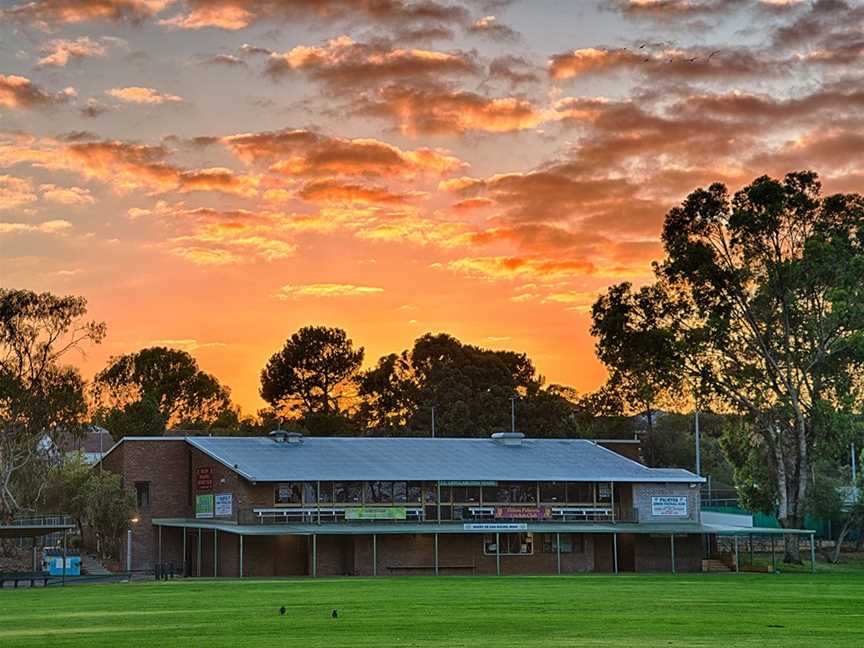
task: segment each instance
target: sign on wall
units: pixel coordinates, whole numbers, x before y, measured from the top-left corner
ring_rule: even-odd
[[[213,487],[213,482],[212,467],[199,467],[196,471],[196,491],[212,491]]]
[[[195,518],[214,518],[214,498],[213,494],[199,494],[196,496],[195,509]]]
[[[480,531],[497,532],[504,531],[508,532],[515,531],[526,531],[528,527],[527,523],[464,523],[462,528],[466,531]]]
[[[216,493],[214,497],[215,504],[214,509],[215,517],[231,517],[233,513],[233,494],[230,492],[225,492],[221,493]]]
[[[545,519],[551,517],[551,507],[521,506],[497,506],[495,509],[495,517],[507,519]]]
[[[407,517],[407,512],[405,507],[357,507],[353,508],[346,508],[345,519],[350,520],[405,520]]]
[[[441,480],[439,483],[441,487],[446,486],[497,486],[499,482],[495,481],[482,480],[478,481],[474,480]]]
[[[652,516],[657,517],[688,517],[688,498],[685,496],[652,496],[651,501],[651,506]]]

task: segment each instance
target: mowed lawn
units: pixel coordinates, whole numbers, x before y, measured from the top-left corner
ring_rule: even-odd
[[[864,646],[864,577],[861,572],[815,574],[730,574],[472,578],[468,577],[290,580],[183,580],[0,591],[0,646],[109,646],[209,648],[247,646],[359,647],[406,646],[507,646],[724,647]],[[284,605],[288,612],[281,618],[277,609]],[[338,608],[338,618],[331,619],[331,609]]]

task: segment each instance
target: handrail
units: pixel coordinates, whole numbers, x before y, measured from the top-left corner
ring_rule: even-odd
[[[17,517],[5,522],[0,523],[0,526],[33,526],[40,527],[75,526],[75,521],[71,516],[56,514],[54,515],[44,515],[25,517]]]

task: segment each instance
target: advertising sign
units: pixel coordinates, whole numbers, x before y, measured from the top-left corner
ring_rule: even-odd
[[[212,491],[213,487],[212,467],[199,467],[196,471],[196,491]]]
[[[214,498],[213,494],[200,494],[196,496],[195,518],[214,518]]]
[[[463,529],[467,531],[507,532],[522,531],[527,531],[527,523],[463,523]]]
[[[354,508],[346,508],[345,519],[350,520],[405,520],[407,517],[407,512],[405,507],[358,507]]]
[[[495,509],[495,517],[507,519],[545,519],[551,517],[552,514],[551,507],[523,506],[497,506]]]
[[[230,492],[224,492],[222,493],[216,493],[214,497],[215,503],[214,511],[215,513],[215,517],[231,517],[233,513],[233,494]]]
[[[439,482],[441,486],[498,486],[498,481],[483,481],[461,480],[442,480]]]
[[[653,496],[651,499],[651,506],[652,516],[657,517],[688,517],[688,498],[685,496]]]

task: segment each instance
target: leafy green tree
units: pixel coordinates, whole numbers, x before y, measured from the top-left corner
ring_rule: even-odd
[[[58,444],[64,437],[82,434],[87,407],[84,392],[84,382],[77,370],[62,363],[70,352],[101,341],[105,334],[105,323],[85,321],[86,299],[20,290],[0,289],[0,519],[7,518],[21,508],[22,497],[27,496],[27,473],[33,473],[47,458],[42,441],[48,435]]]
[[[731,197],[722,183],[696,191],[667,215],[662,235],[666,257],[656,268],[657,281],[651,288],[650,304],[658,317],[639,325],[668,341],[679,372],[695,387],[699,399],[748,417],[752,424],[747,429],[751,451],[731,457],[738,477],[776,495],[778,519],[787,528],[802,527],[813,452],[835,433],[828,424],[835,414],[860,412],[860,398],[855,389],[864,354],[864,200],[859,194],[823,197],[816,173],[799,171],[779,180],[763,176]],[[800,562],[797,542],[787,538],[785,561]],[[770,486],[755,478],[760,460],[765,467]]]
[[[63,457],[61,461],[51,466],[44,478],[45,486],[41,496],[45,511],[61,513],[73,517],[78,527],[79,533],[83,538],[83,531],[84,521],[88,505],[87,497],[88,493],[88,482],[94,473],[92,467],[85,462],[83,454],[76,452]]]
[[[679,363],[673,332],[661,326],[666,314],[662,307],[665,303],[656,286],[646,286],[635,292],[629,282],[612,287],[596,301],[592,308],[592,335],[597,338],[596,349],[598,357],[611,371],[605,389],[617,394],[623,404],[632,406],[635,411],[645,416],[649,431],[653,427],[656,411],[662,403],[668,404],[681,394],[683,375],[676,370]]]
[[[94,531],[100,555],[104,558],[109,557],[117,558],[120,540],[136,513],[137,507],[135,492],[123,485],[122,477],[118,474],[93,470],[85,483],[83,494],[85,524]]]
[[[355,348],[352,341],[343,329],[320,326],[307,326],[294,333],[286,342],[282,350],[272,355],[261,375],[261,396],[281,415],[297,420],[306,431],[312,434],[334,434],[343,433],[351,428],[345,414],[347,403],[353,400],[354,379],[363,363],[364,348]]]
[[[92,392],[97,406],[97,420],[112,432],[113,436],[118,439],[127,434],[162,435],[167,427],[187,427],[195,429],[208,429],[225,416],[225,411],[233,409],[228,388],[221,385],[216,377],[201,370],[194,357],[182,350],[159,347],[153,347],[110,359],[107,367],[95,376]]]
[[[362,373],[357,380],[360,403],[357,416],[360,427],[369,433],[395,435],[431,435],[432,411],[434,407],[437,436],[485,437],[493,432],[509,430],[511,425],[511,399],[516,398],[517,429],[532,436],[560,436],[572,434],[576,427],[576,415],[571,393],[561,386],[545,387],[527,355],[508,351],[494,351],[463,343],[448,334],[426,334],[416,340],[411,350],[382,357],[376,366]]]

